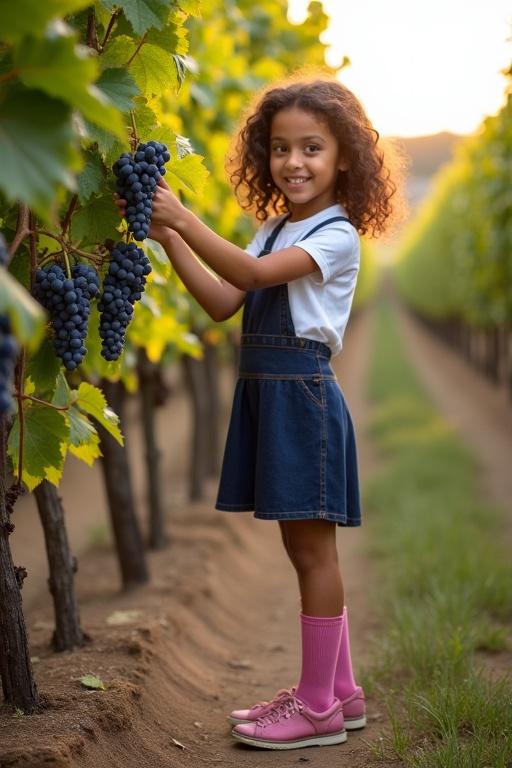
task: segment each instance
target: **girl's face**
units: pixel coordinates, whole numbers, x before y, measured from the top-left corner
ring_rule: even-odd
[[[271,125],[270,150],[270,171],[275,184],[287,199],[291,213],[290,221],[301,220],[317,213],[336,202],[336,186],[338,171],[347,169],[348,165],[342,157],[336,139],[325,122],[318,119],[312,114],[294,106],[281,110],[274,115]]]

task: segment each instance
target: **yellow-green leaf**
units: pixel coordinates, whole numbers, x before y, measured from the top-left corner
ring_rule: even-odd
[[[65,459],[60,445],[67,444],[69,437],[69,427],[64,414],[51,407],[42,404],[34,403],[24,409],[24,427],[22,479],[31,492],[46,476],[51,481],[56,477],[60,477]],[[16,415],[8,442],[8,452],[13,463],[14,475],[18,475],[20,428],[19,415]]]
[[[92,689],[97,689],[106,690],[106,687],[100,678],[91,674],[87,674],[89,675],[82,676],[79,680],[84,687]]]
[[[203,189],[209,174],[207,169],[203,164],[203,159],[200,155],[194,154],[188,154],[180,159],[174,160],[167,164],[166,179],[174,191],[182,190],[199,194]]]
[[[71,445],[69,447],[69,452],[89,466],[92,466],[97,458],[101,457],[102,454],[100,448],[100,439],[96,432],[96,434],[92,435],[90,441],[77,446]]]
[[[107,404],[104,394],[101,390],[87,382],[81,382],[79,389],[74,391],[75,398],[75,402],[81,410],[93,416],[114,438],[121,446],[124,443],[122,434],[119,427],[119,418]]]
[[[15,336],[18,340],[32,351],[36,350],[44,334],[45,320],[46,315],[40,304],[34,300],[27,290],[13,277],[4,268],[0,268],[0,313],[8,316]]]

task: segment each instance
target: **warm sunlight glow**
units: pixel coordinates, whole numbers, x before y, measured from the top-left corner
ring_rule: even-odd
[[[349,57],[351,65],[340,72],[339,79],[356,93],[363,103],[370,118],[381,134],[406,136],[431,134],[446,130],[458,133],[469,133],[475,130],[486,115],[496,113],[503,104],[506,79],[500,71],[510,66],[512,59],[512,8],[509,0],[490,0],[484,4],[479,0],[431,0],[420,2],[408,0],[362,0],[358,3],[341,0],[323,0],[323,7],[332,20],[322,40],[329,45],[327,64],[338,67],[344,55]],[[289,18],[298,23],[304,19],[309,0],[289,0]]]

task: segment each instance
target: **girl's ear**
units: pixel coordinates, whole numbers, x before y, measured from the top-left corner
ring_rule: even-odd
[[[338,168],[339,170],[344,171],[349,170],[350,166],[348,159],[346,159],[342,156],[341,155],[339,159]]]

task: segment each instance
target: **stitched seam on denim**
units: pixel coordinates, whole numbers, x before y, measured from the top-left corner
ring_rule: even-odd
[[[302,377],[295,379],[299,385],[301,389],[311,400],[319,409],[323,408],[323,404],[322,401],[316,399],[304,382]]]
[[[246,510],[250,511],[254,508],[254,504],[252,502],[248,502],[243,504],[231,504],[225,503],[220,500],[216,504],[216,509],[218,505],[235,509]]]
[[[291,352],[309,352],[315,356],[315,357],[319,354],[317,350],[306,347],[302,347],[296,346],[291,347],[289,344],[243,344],[241,348],[253,349],[255,346],[259,349],[285,349]],[[330,359],[327,356],[320,353],[320,356],[326,360]]]
[[[258,510],[255,510],[255,515],[261,517],[272,517],[272,519],[290,519],[291,514],[292,515],[304,517],[305,516],[317,515],[317,518],[310,518],[313,519],[326,519],[333,522],[345,522],[350,519],[334,513],[327,512],[325,513],[321,510],[311,510],[297,511],[293,510],[286,512],[271,511],[269,512],[262,512]]]
[[[334,377],[315,374],[305,374],[301,373],[295,374],[285,374],[261,373],[239,372],[239,379],[256,379],[260,378],[282,380],[316,379],[317,378],[335,381]]]

